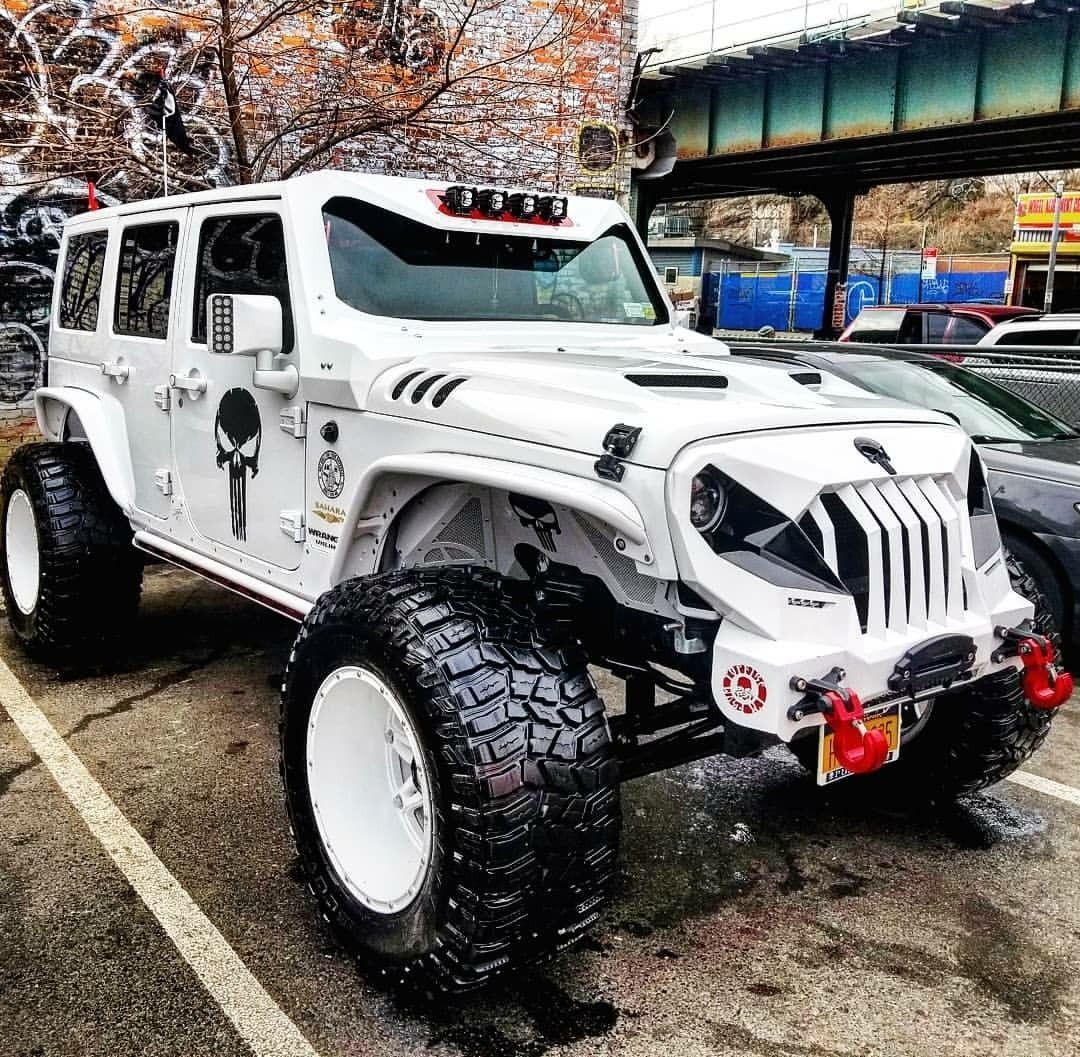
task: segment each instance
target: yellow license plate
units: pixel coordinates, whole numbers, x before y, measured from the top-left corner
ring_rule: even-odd
[[[819,785],[826,786],[851,776],[851,772],[844,768],[837,757],[834,749],[835,735],[827,724],[821,727],[817,781]],[[885,763],[891,763],[899,757],[901,728],[900,703],[898,702],[886,711],[867,718],[864,723],[868,730],[878,729],[884,732],[889,742],[889,751]]]

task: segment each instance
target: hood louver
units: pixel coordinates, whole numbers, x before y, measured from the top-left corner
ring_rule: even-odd
[[[401,377],[394,385],[389,395],[390,400],[395,402],[407,400],[413,404],[420,404],[432,389],[436,389],[431,402],[433,407],[440,408],[454,391],[468,380],[466,377],[448,375],[444,372],[418,371],[414,370]]]
[[[729,383],[727,378],[721,375],[703,374],[658,374],[629,374],[625,376],[629,382],[644,388],[683,389],[724,389],[728,388]]]

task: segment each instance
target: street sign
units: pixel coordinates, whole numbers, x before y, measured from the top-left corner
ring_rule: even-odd
[[[929,247],[923,250],[922,265],[922,280],[933,280],[937,279],[939,250],[935,247]]]

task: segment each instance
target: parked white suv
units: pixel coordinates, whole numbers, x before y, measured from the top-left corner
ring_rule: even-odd
[[[300,622],[281,693],[282,770],[292,826],[311,893],[349,947],[389,972],[459,990],[579,936],[596,919],[616,869],[620,780],[707,755],[790,742],[824,783],[883,767],[927,795],[958,795],[1003,777],[1036,749],[1070,684],[1029,622],[1033,606],[1012,591],[979,458],[951,420],[842,386],[828,396],[802,370],[737,362],[717,343],[676,329],[641,242],[621,209],[605,201],[327,172],[287,181],[148,201],[81,215],[67,224],[54,299],[48,383],[35,397],[44,442],[19,449],[0,482],[2,581],[10,622],[27,649],[49,662],[80,663],[121,642],[139,599],[142,551],[181,565]],[[591,662],[627,680],[627,714],[608,717],[588,671]]]
[[[999,323],[979,340],[977,345],[987,347],[1072,347],[1080,343],[1080,313],[1056,313],[1034,316],[1022,316]]]

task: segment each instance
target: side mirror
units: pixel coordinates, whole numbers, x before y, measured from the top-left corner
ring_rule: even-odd
[[[207,301],[207,325],[209,352],[221,355],[243,355],[255,357],[254,386],[274,391],[291,398],[299,389],[299,372],[293,363],[278,369],[275,358],[281,355],[283,343],[283,315],[281,305],[277,298],[266,295],[211,294]]]

